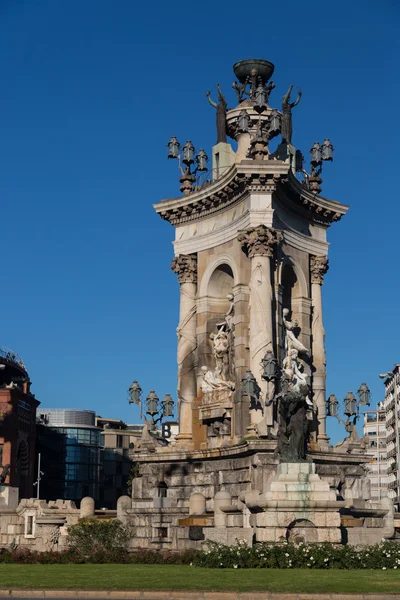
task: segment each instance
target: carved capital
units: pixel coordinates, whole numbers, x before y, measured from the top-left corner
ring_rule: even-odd
[[[263,225],[259,225],[240,232],[239,233],[238,239],[242,246],[242,249],[249,258],[262,255],[272,257],[274,252],[274,248],[279,244],[282,239],[282,233],[274,228]]]
[[[323,256],[310,256],[310,262],[311,282],[316,283],[322,285],[324,281],[324,274],[328,271],[329,267],[327,258]]]
[[[189,255],[185,255],[181,254],[176,257],[172,260],[171,266],[171,270],[175,272],[178,276],[179,283],[197,283],[197,255],[193,254]]]

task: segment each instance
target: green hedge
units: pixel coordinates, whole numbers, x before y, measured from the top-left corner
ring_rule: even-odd
[[[211,568],[285,568],[332,569],[400,569],[400,543],[385,542],[372,546],[355,547],[351,546],[334,546],[330,544],[301,544],[297,546],[285,543],[280,545],[257,544],[249,547],[244,541],[239,541],[233,546],[226,546],[212,542],[206,542],[204,550],[189,550],[180,552],[139,549],[129,553],[126,548],[93,548],[89,553],[85,547],[85,553],[75,547],[59,552],[38,552],[20,548],[10,550],[0,549],[0,563],[45,564],[91,563],[104,564],[108,563],[121,564],[180,564]]]
[[[250,547],[245,541],[239,541],[233,546],[226,546],[213,542],[207,542],[205,550],[197,554],[192,562],[193,566],[213,568],[303,568],[326,569],[395,569],[400,568],[400,544],[389,542],[383,542],[377,545],[356,547],[348,545],[344,546],[335,546],[329,543],[319,544],[304,544],[296,545],[285,543],[278,545],[272,545],[261,543]]]

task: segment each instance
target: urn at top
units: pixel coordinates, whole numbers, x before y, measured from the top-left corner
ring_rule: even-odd
[[[268,81],[272,75],[274,71],[274,64],[266,60],[258,59],[246,59],[236,62],[233,67],[234,72],[237,78],[241,83],[245,83],[247,79],[251,74],[253,70],[257,70],[257,76],[261,78],[264,84]]]

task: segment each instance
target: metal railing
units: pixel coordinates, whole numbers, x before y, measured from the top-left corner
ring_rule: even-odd
[[[195,186],[195,191],[198,191],[210,185],[215,181],[219,180],[228,170],[232,168],[232,164],[224,167],[219,167],[202,172],[197,178]]]
[[[22,358],[20,356],[10,349],[6,347],[0,345],[0,356],[6,360],[7,362],[12,363],[23,369],[26,373],[28,371],[27,370]]]

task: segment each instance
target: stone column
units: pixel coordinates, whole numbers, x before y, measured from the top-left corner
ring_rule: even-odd
[[[238,238],[244,252],[251,260],[251,275],[249,287],[249,338],[250,368],[262,391],[261,401],[264,405],[267,383],[261,377],[261,362],[267,350],[270,349],[274,351],[273,294],[271,275],[271,260],[275,248],[282,238],[282,234],[273,228],[260,225],[240,232]],[[251,411],[251,421],[254,426],[263,419],[263,412],[261,408]]]
[[[313,380],[314,402],[317,407],[319,424],[318,429],[317,442],[327,443],[329,439],[326,433],[326,374],[325,333],[322,317],[322,292],[321,288],[324,280],[324,276],[328,269],[328,259],[323,256],[310,256],[311,289],[312,303],[312,357],[314,369]]]
[[[177,360],[178,364],[178,392],[179,432],[177,440],[188,443],[192,442],[192,402],[197,396],[196,367],[196,351],[197,347],[196,328],[197,324],[196,309],[197,279],[197,255],[179,255],[172,260],[171,269],[177,274],[180,285],[180,318],[177,330],[178,342]]]

